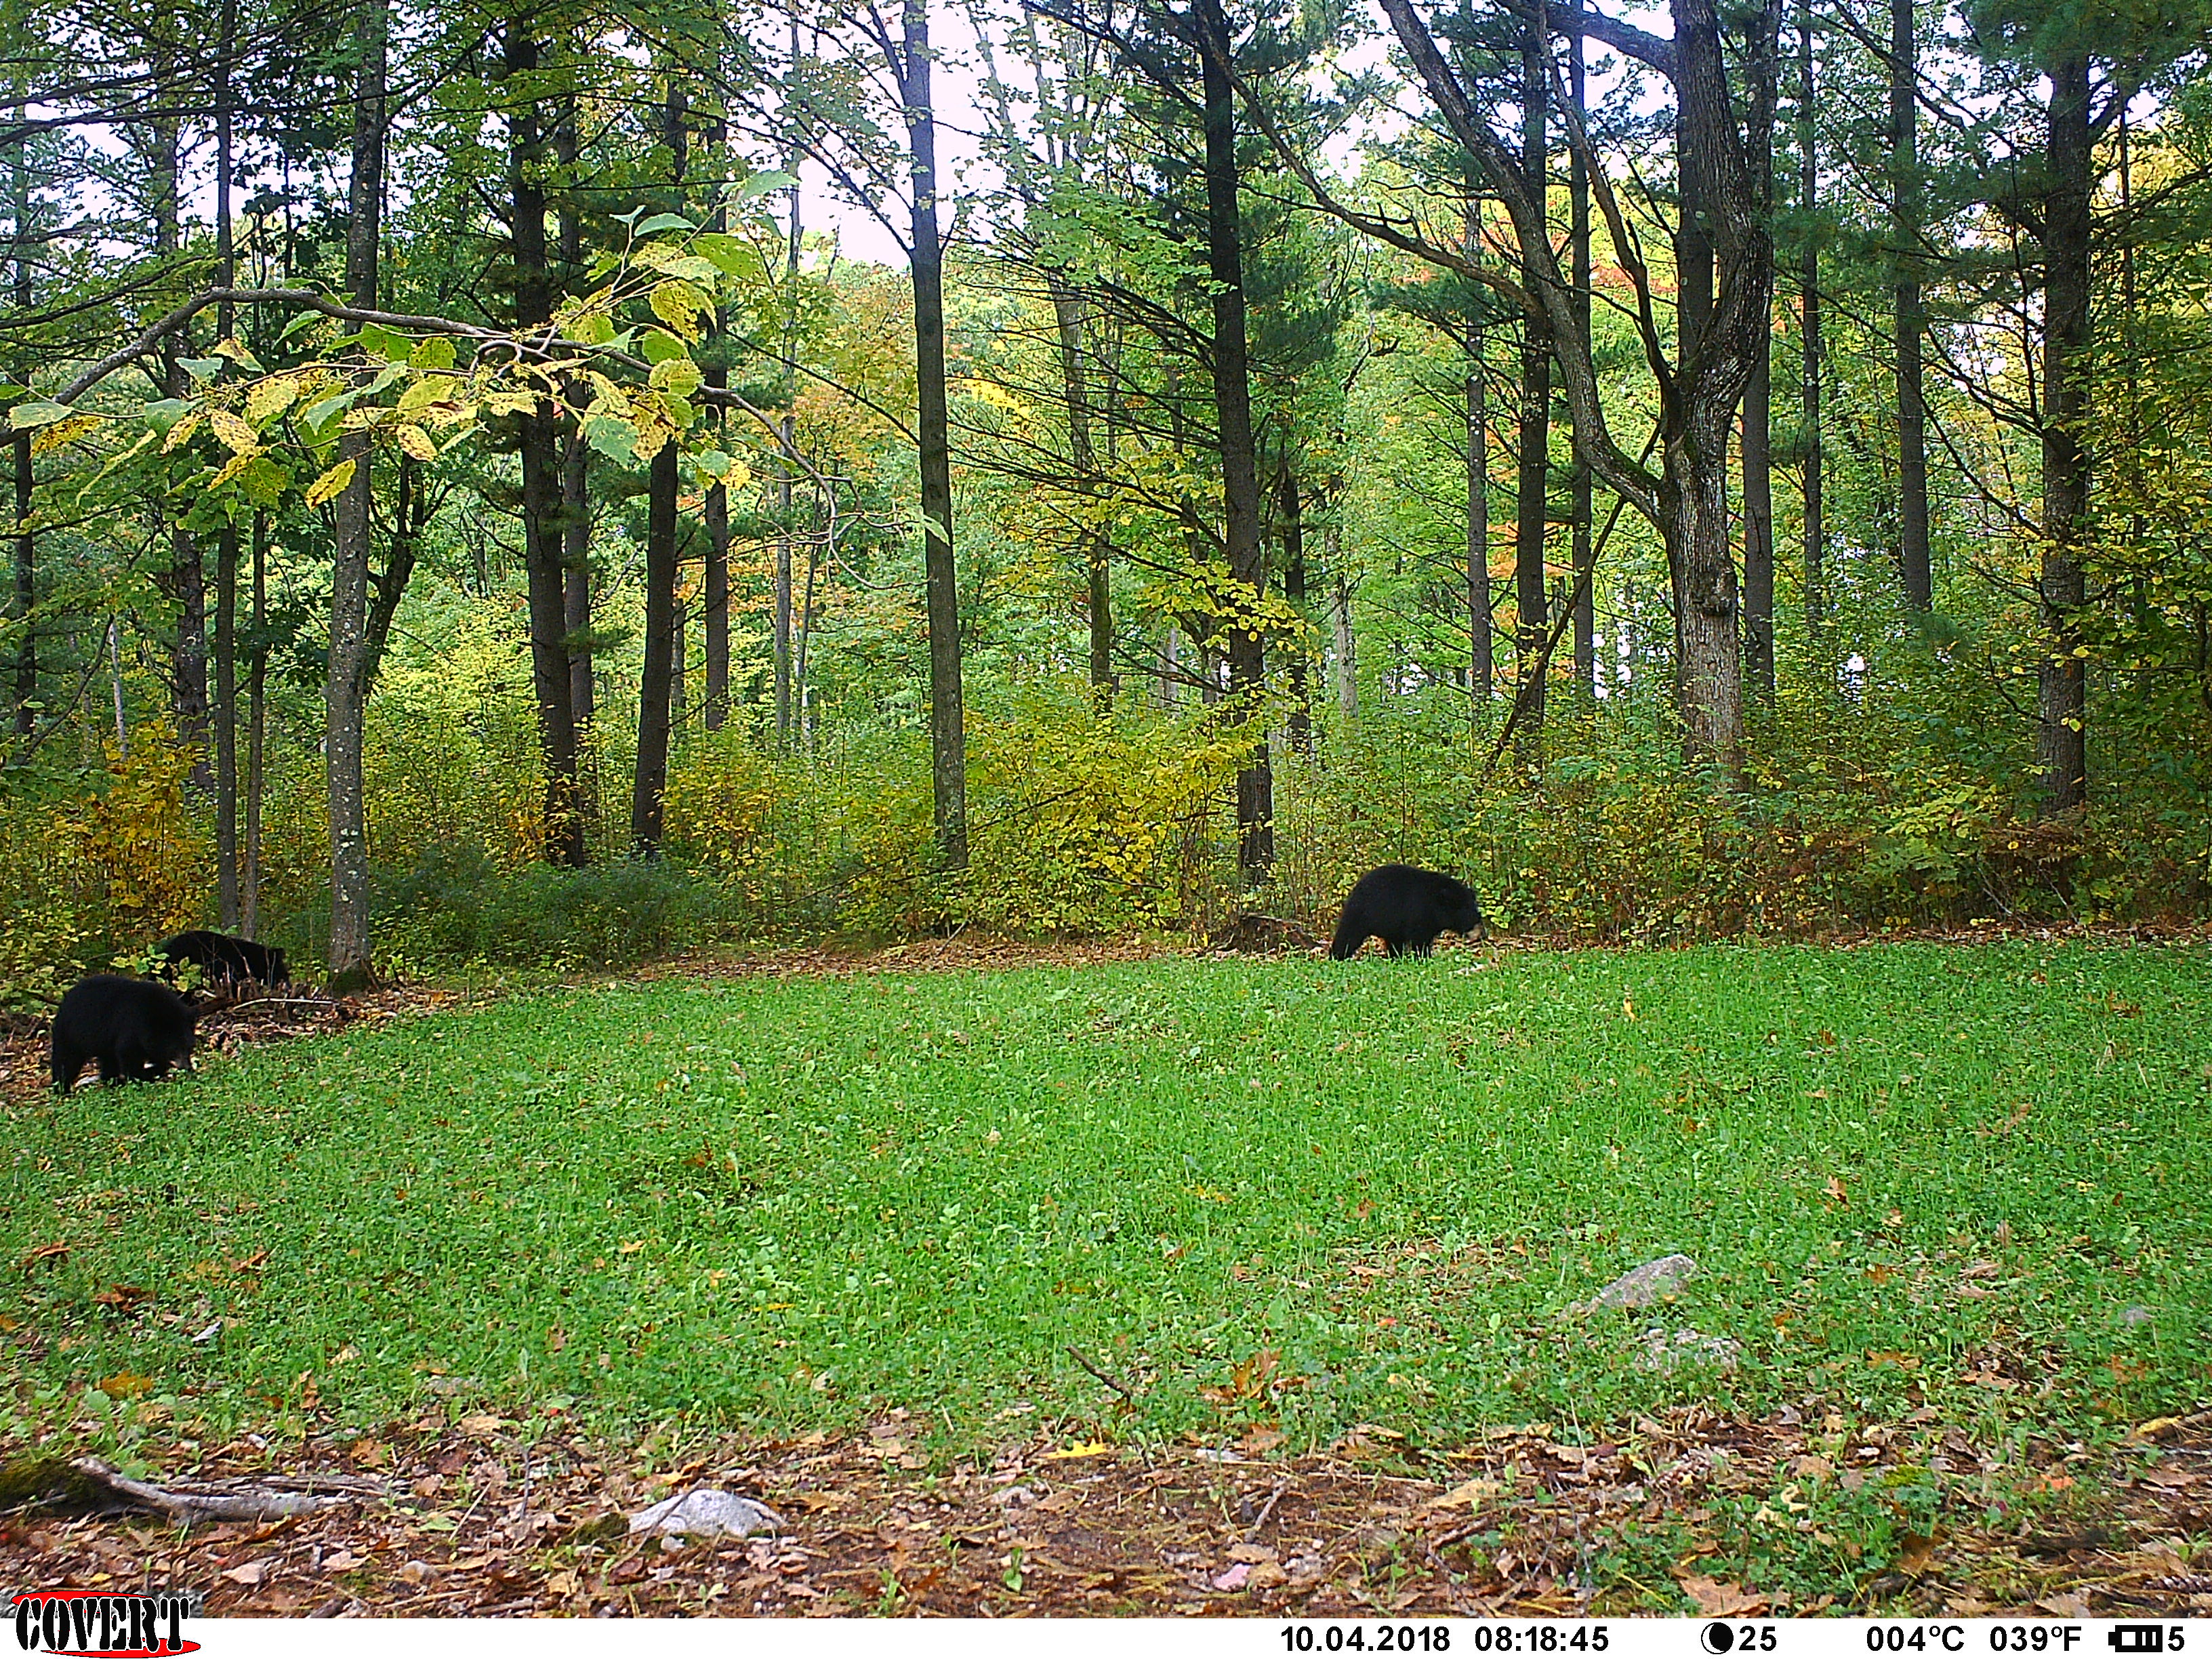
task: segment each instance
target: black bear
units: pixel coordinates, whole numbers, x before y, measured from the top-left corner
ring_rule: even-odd
[[[1390,956],[1430,955],[1437,935],[1448,930],[1479,939],[1485,935],[1485,923],[1474,890],[1449,875],[1394,863],[1379,867],[1360,878],[1346,898],[1331,948],[1332,957],[1340,961],[1354,956],[1369,936],[1381,937]]]
[[[285,951],[250,940],[204,930],[195,930],[171,938],[156,949],[174,968],[189,963],[198,966],[208,982],[256,981],[272,986],[289,983]]]
[[[191,1009],[173,990],[152,981],[100,975],[82,979],[64,995],[56,1012],[52,1030],[52,1078],[57,1091],[67,1094],[88,1060],[97,1060],[101,1081],[161,1080],[174,1065],[188,1062],[195,1041],[195,1018]]]

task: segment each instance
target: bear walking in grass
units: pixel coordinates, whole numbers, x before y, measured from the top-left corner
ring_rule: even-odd
[[[64,996],[53,1020],[51,1042],[53,1083],[58,1092],[67,1094],[88,1060],[96,1060],[102,1082],[160,1080],[175,1066],[188,1062],[196,1037],[194,1013],[173,990],[151,981],[102,975],[84,978]]]
[[[189,963],[200,968],[204,981],[210,983],[253,981],[272,986],[289,983],[286,952],[251,940],[204,930],[194,930],[172,938],[156,948],[174,969]]]
[[[1331,948],[1331,956],[1338,961],[1351,958],[1370,935],[1382,939],[1389,956],[1429,956],[1438,934],[1450,930],[1478,939],[1485,936],[1486,926],[1474,890],[1449,875],[1394,863],[1379,867],[1360,878],[1346,898]]]

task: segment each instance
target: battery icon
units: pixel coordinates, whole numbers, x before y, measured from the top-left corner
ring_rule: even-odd
[[[2150,1655],[2164,1653],[2166,1648],[2165,1630],[2160,1625],[2123,1624],[2114,1627],[2108,1635],[2108,1644],[2117,1653],[2125,1655]]]

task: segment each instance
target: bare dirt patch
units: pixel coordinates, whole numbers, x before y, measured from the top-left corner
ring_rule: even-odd
[[[0,1519],[0,1570],[18,1587],[184,1588],[204,1592],[209,1615],[956,1614],[1619,1615],[1637,1612],[1779,1616],[1835,1612],[2199,1614],[2212,1612],[2212,1562],[2197,1544],[2212,1518],[2212,1413],[2161,1424],[2107,1459],[2046,1448],[2037,1482],[2050,1501],[2008,1505],[2013,1519],[1911,1539],[1899,1559],[1848,1572],[1816,1596],[1762,1587],[1741,1571],[1739,1544],[1711,1526],[1730,1497],[1858,1478],[1937,1456],[1964,1474],[1981,1462],[1953,1431],[1877,1432],[1850,1470],[1830,1469],[1805,1424],[1729,1422],[1692,1408],[1593,1447],[1562,1443],[1542,1428],[1502,1429],[1448,1456],[1407,1457],[1385,1437],[1357,1431],[1325,1454],[1285,1455],[1262,1430],[1236,1447],[1109,1448],[1094,1442],[1034,1442],[934,1468],[913,1419],[895,1413],[852,1438],[720,1443],[644,1474],[626,1449],[577,1437],[525,1439],[489,1413],[432,1419],[351,1438],[313,1438],[283,1458],[249,1442],[207,1451],[175,1444],[165,1454],[169,1479],[270,1474],[374,1479],[386,1498],[266,1524],[221,1523],[180,1533],[149,1516],[64,1516],[27,1508]],[[628,1533],[627,1515],[699,1484],[761,1498],[785,1519],[777,1535],[679,1547]],[[1670,1522],[1668,1553],[1643,1581],[1607,1564],[1607,1549]]]

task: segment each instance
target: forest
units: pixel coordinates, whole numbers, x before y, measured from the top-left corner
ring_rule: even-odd
[[[475,963],[621,964],[727,937],[1203,933],[1242,909],[1322,925],[1353,874],[1387,857],[1459,871],[1506,929],[1563,939],[1667,941],[1960,923],[2148,921],[2200,913],[2212,879],[2212,354],[2211,9],[2197,0],[1760,0],[1637,9],[1550,0],[903,0],[902,6],[445,0],[37,0],[5,14],[3,367],[14,512],[0,647],[0,998],[25,1008],[190,925],[270,939],[340,988]]]

